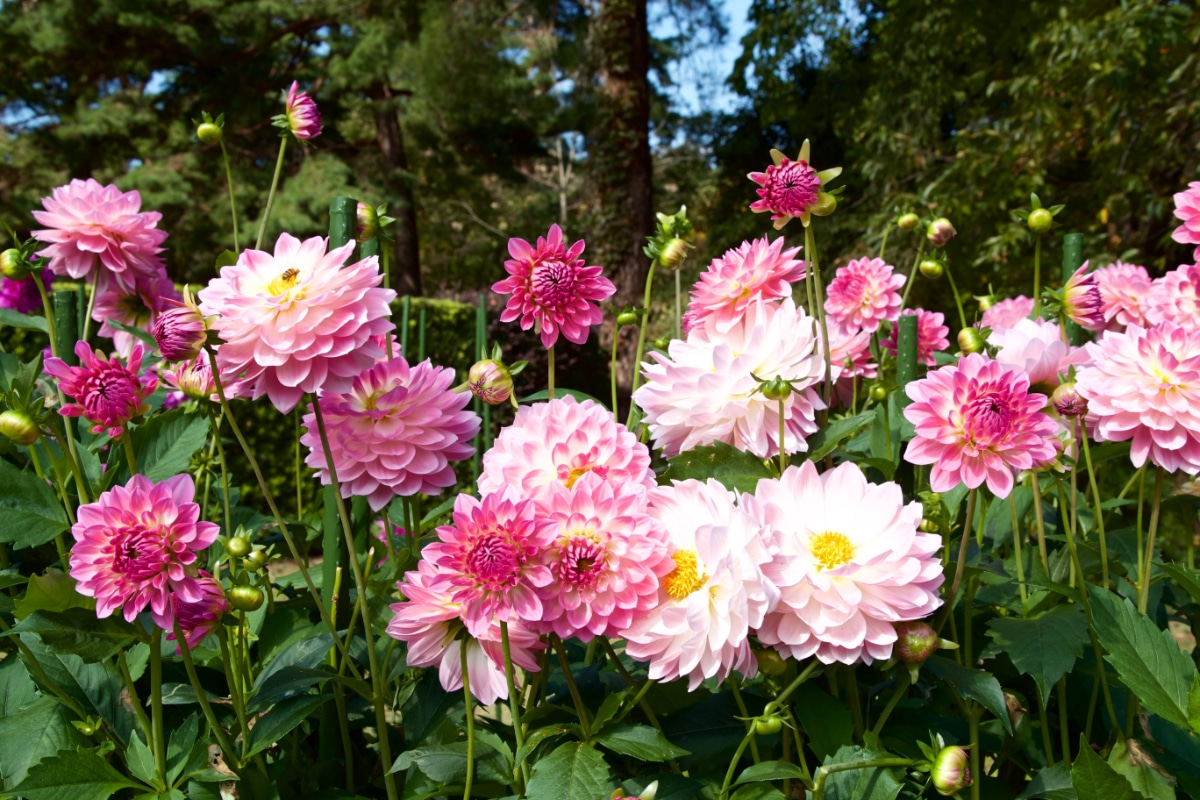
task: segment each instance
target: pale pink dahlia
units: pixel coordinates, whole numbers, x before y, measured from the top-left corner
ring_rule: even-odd
[[[757,673],[757,666],[748,637],[780,599],[778,589],[763,575],[763,567],[771,560],[771,546],[761,525],[735,504],[735,496],[712,478],[706,484],[691,479],[651,491],[649,511],[668,531],[674,567],[661,581],[658,605],[621,635],[626,639],[626,653],[635,660],[648,661],[650,679],[667,681],[686,676],[692,691],[706,678],[725,679],[733,669],[748,677]]]
[[[741,504],[774,533],[779,548],[763,572],[781,591],[780,601],[758,628],[758,640],[799,661],[814,655],[824,663],[867,663],[890,658],[897,636],[893,623],[926,617],[942,604],[937,590],[944,580],[939,552],[941,536],[917,532],[923,513],[920,502],[905,503],[899,485],[869,483],[858,466],[849,461],[820,475],[811,460],[800,465],[789,467],[779,479],[760,480],[753,496],[744,495]]]
[[[15,280],[0,275],[0,308],[9,309],[21,314],[33,314],[42,311],[41,296],[36,283],[32,276],[23,279]],[[42,272],[42,281],[48,293],[54,274],[48,269]]]
[[[809,225],[812,214],[818,211],[821,189],[823,184],[837,177],[841,172],[840,166],[819,172],[809,164],[810,152],[810,142],[805,140],[796,160],[792,160],[778,150],[773,149],[769,152],[774,163],[767,167],[765,172],[753,172],[748,175],[749,179],[760,186],[756,191],[759,199],[749,206],[753,212],[769,212],[775,228],[780,229],[794,218],[800,218],[805,228]]]
[[[905,460],[914,464],[933,464],[930,475],[931,490],[945,493],[961,482],[973,490],[985,482],[996,497],[1007,497],[1013,486],[1015,473],[1052,460],[1057,455],[1056,422],[1042,411],[1048,402],[1046,396],[1029,392],[1029,378],[1024,372],[1008,368],[981,355],[972,353],[958,362],[929,373],[926,378],[909,383],[904,390],[914,402],[903,413],[915,426],[916,435],[905,451]]]
[[[315,101],[305,92],[299,90],[297,80],[293,82],[287,93],[285,118],[290,131],[298,140],[308,140],[320,135],[322,131],[322,120]]]
[[[1199,245],[1200,243],[1200,182],[1189,182],[1189,188],[1185,191],[1174,194],[1175,209],[1174,215],[1184,223],[1173,231],[1172,237],[1176,242]],[[1193,257],[1200,262],[1200,245],[1195,249]]]
[[[1105,321],[1105,330],[1120,330],[1131,324],[1143,326],[1147,325],[1146,310],[1152,289],[1152,283],[1145,267],[1118,261],[1093,273],[1100,293],[1102,311]]]
[[[136,339],[132,334],[114,327],[113,322],[149,332],[161,314],[183,298],[164,270],[160,270],[151,276],[137,276],[133,289],[125,289],[116,284],[111,284],[106,291],[100,292],[95,299],[92,319],[101,324],[98,333],[113,339],[114,347],[121,356],[128,356]]]
[[[791,296],[793,283],[805,278],[805,263],[794,258],[800,248],[782,249],[785,240],[781,237],[770,243],[765,236],[728,251],[721,257],[713,260],[694,286],[688,308],[688,330],[692,329],[709,316],[715,316],[718,331],[726,331],[740,319],[748,306],[759,299],[776,300]]]
[[[1012,327],[1018,320],[1027,318],[1032,314],[1034,306],[1033,299],[1022,295],[1012,298],[1007,298],[996,303],[983,312],[978,327],[993,330]]]
[[[44,369],[46,374],[59,379],[62,392],[77,402],[65,404],[58,412],[64,417],[83,417],[93,424],[91,431],[96,434],[106,430],[112,438],[120,437],[129,421],[149,411],[150,407],[146,401],[156,388],[158,380],[150,371],[141,376],[143,350],[140,343],[134,344],[126,366],[115,357],[110,359],[81,341],[76,343],[75,352],[82,366],[70,367],[60,358],[46,358]]]
[[[824,377],[824,366],[812,320],[788,298],[780,303],[759,301],[747,308],[745,316],[726,332],[718,331],[716,319],[708,318],[684,340],[671,341],[668,354],[650,353],[653,360],[642,365],[647,382],[634,393],[633,400],[642,410],[655,444],[670,458],[686,450],[720,441],[764,458],[779,454],[779,402],[765,398],[755,377],[766,382],[777,377],[793,382],[793,391],[783,405],[785,424],[784,451],[791,453],[807,450],[806,437],[817,431],[816,411],[824,406],[812,387]],[[835,364],[833,378],[839,378],[840,370]]]
[[[32,210],[33,217],[46,228],[33,231],[30,236],[48,245],[34,254],[50,259],[49,268],[56,274],[94,282],[102,291],[113,281],[126,290],[134,290],[137,276],[150,277],[161,269],[160,253],[167,233],[156,227],[162,216],[157,212],[140,212],[141,198],[137,190],[123,193],[114,185],[103,186],[91,178],[84,180],[74,180],[53,190],[51,197],[43,199],[44,211]]]
[[[434,562],[442,573],[435,584],[437,590],[451,590],[453,599],[462,606],[461,612],[468,631],[474,636],[480,636],[494,620],[541,620],[544,608],[537,591],[553,580],[553,573],[540,560],[541,554],[553,541],[558,525],[553,521],[541,517],[533,501],[522,499],[514,489],[502,492],[485,494],[481,501],[462,493],[456,500],[451,525],[438,527],[439,541],[426,547],[422,555]]]
[[[1179,266],[1153,282],[1146,313],[1147,322],[1151,325],[1158,325],[1165,322],[1171,322],[1189,329],[1200,327],[1200,264]]]
[[[601,274],[602,268],[598,266],[587,266],[581,256],[586,245],[582,239],[565,248],[560,227],[554,223],[546,236],[538,238],[536,247],[519,238],[511,238],[507,247],[512,258],[504,263],[510,277],[494,284],[491,290],[499,294],[511,296],[500,318],[501,322],[510,322],[519,319],[522,330],[534,329],[540,336],[544,347],[551,348],[557,340],[560,333],[569,341],[580,345],[587,340],[589,326],[602,322],[604,316],[596,304],[615,293],[615,286]]]
[[[623,425],[614,421],[612,413],[593,400],[578,401],[570,395],[550,401],[520,406],[512,424],[501,431],[493,446],[483,457],[483,466],[477,485],[483,495],[511,485],[519,489],[523,496],[535,498],[544,487],[556,484],[571,488],[582,475],[592,473],[615,485],[629,484],[650,489],[656,485],[648,448]]]
[[[97,616],[104,619],[120,608],[125,619],[130,622],[149,605],[156,624],[171,631],[173,618],[172,596],[176,602],[202,603],[206,594],[194,566],[197,552],[214,543],[220,530],[216,524],[199,520],[200,508],[194,501],[194,483],[186,472],[155,484],[142,475],[134,475],[128,483],[101,494],[95,502],[81,506],[72,532],[76,542],[72,552],[70,572],[81,594],[97,599]]]
[[[201,599],[194,602],[185,601],[179,596],[172,596],[174,616],[189,648],[194,648],[221,624],[222,615],[230,608],[220,583],[207,572],[200,570],[196,578],[201,594]],[[176,641],[175,630],[171,629],[167,633],[167,640]]]
[[[472,439],[480,429],[480,418],[466,407],[471,399],[469,394],[453,392],[454,370],[433,366],[428,359],[412,367],[399,356],[379,363],[357,376],[348,393],[321,392],[319,401],[342,494],[346,497],[366,496],[373,511],[381,509],[396,496],[439,493],[457,480],[450,462],[465,460],[474,454]],[[305,432],[300,441],[311,449],[305,463],[318,471],[324,485],[331,481],[314,413],[304,415]]]
[[[878,258],[863,258],[850,261],[847,266],[838,268],[835,278],[829,284],[825,307],[831,324],[842,327],[860,327],[873,333],[884,320],[895,321],[900,314],[901,296],[898,290],[906,283],[906,276],[894,273],[894,268]]]
[[[657,605],[660,580],[675,567],[669,555],[666,529],[647,513],[647,493],[638,485],[615,486],[592,471],[584,475],[569,489],[555,482],[540,498],[541,515],[553,520],[557,526],[553,542],[543,552],[543,563],[549,567],[555,579],[539,590],[543,601],[543,615],[533,628],[554,633],[564,639],[574,636],[585,642],[599,635],[616,635]]]
[[[217,365],[223,379],[228,375],[242,378],[243,392],[257,399],[265,394],[281,413],[290,411],[307,391],[347,392],[357,374],[373,365],[382,352],[371,338],[388,332],[394,327],[389,318],[389,304],[396,292],[380,287],[383,279],[375,255],[346,266],[356,244],[352,241],[327,253],[327,239],[315,237],[302,241],[284,232],[276,243],[274,254],[249,249],[242,252],[236,265],[223,267],[220,275],[198,294],[203,315],[219,315],[212,325],[223,341],[217,351]]]
[[[986,341],[997,349],[995,360],[1005,367],[1025,372],[1034,391],[1050,395],[1068,373],[1071,367],[1086,361],[1086,353],[1082,348],[1074,347],[1063,341],[1061,330],[1057,323],[1041,320],[1020,319],[1012,328],[994,330]]]
[[[1092,360],[1076,373],[1076,390],[1087,402],[1089,427],[1093,427],[1099,441],[1132,441],[1131,460],[1139,468],[1148,460],[1172,472],[1180,470],[1192,475],[1200,473],[1200,330],[1167,321],[1148,330],[1132,324],[1122,333],[1110,332],[1096,342],[1085,345]]]
[[[929,367],[934,367],[938,364],[934,353],[946,350],[949,346],[949,328],[944,324],[945,314],[918,309],[905,309],[901,315],[917,315],[918,319],[917,353],[918,361]],[[887,338],[883,341],[883,345],[894,357],[898,350],[898,332],[899,326],[898,322],[893,327]]]
[[[1099,330],[1105,325],[1101,295],[1094,275],[1088,272],[1090,263],[1085,261],[1066,282],[1060,291],[1062,302],[1062,312],[1068,319],[1088,330]]]

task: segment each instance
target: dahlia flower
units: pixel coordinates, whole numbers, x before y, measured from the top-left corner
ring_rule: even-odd
[[[650,463],[650,452],[627,428],[613,420],[612,413],[593,400],[579,401],[568,395],[546,402],[520,406],[511,425],[502,429],[491,449],[484,454],[477,485],[481,495],[495,492],[509,485],[516,487],[524,497],[534,497],[545,487],[558,484],[571,488],[581,476],[591,472],[615,485],[629,484],[650,489],[657,485]]]
[[[776,300],[791,296],[792,290],[791,284],[805,278],[805,263],[794,258],[800,248],[783,249],[784,239],[778,238],[772,243],[766,237],[744,243],[712,261],[706,271],[702,273],[693,288],[688,308],[690,329],[709,316],[716,316],[716,328],[722,332],[728,331],[744,314],[746,308],[760,298],[764,300]]]
[[[322,131],[322,120],[315,101],[306,92],[298,91],[298,82],[294,81],[287,93],[285,117],[289,131],[299,140],[306,140],[314,138],[320,135]]]
[[[1147,460],[1171,472],[1181,470],[1191,475],[1200,474],[1200,330],[1166,321],[1149,330],[1132,324],[1123,333],[1109,332],[1097,342],[1086,344],[1091,361],[1076,372],[1076,390],[1088,403],[1088,421],[1099,441],[1132,441],[1131,458],[1135,466],[1141,467]]]
[[[501,323],[519,320],[522,330],[534,329],[540,336],[544,347],[549,348],[555,344],[560,333],[569,341],[580,345],[587,340],[589,326],[602,322],[604,316],[596,304],[615,293],[615,286],[601,274],[602,267],[586,265],[581,257],[586,243],[580,240],[565,248],[560,227],[555,223],[550,228],[546,237],[539,237],[535,246],[520,238],[511,238],[507,247],[512,258],[504,263],[510,277],[494,284],[491,291],[511,296],[500,318]]]
[[[173,605],[174,617],[177,622],[189,649],[195,648],[213,631],[219,626],[223,615],[228,610],[229,606],[220,583],[207,572],[200,570],[196,580],[201,592],[201,599],[194,602],[186,601],[179,597],[173,597]],[[167,631],[167,640],[176,641],[176,636],[173,628]]]
[[[585,642],[599,635],[615,635],[657,605],[660,580],[675,567],[669,555],[666,530],[647,513],[647,493],[638,485],[617,486],[607,481],[593,471],[581,476],[571,489],[555,482],[541,497],[540,514],[556,522],[555,538],[541,558],[555,579],[539,590],[543,601],[543,616],[532,626],[565,639],[574,636]]]
[[[1174,215],[1184,223],[1173,231],[1172,238],[1177,242],[1188,244],[1200,245],[1200,187],[1200,182],[1189,182],[1189,188],[1185,191],[1174,194],[1175,209]],[[1194,256],[1195,260],[1200,261],[1200,246],[1195,249]]]
[[[882,320],[895,321],[900,313],[901,296],[898,290],[906,283],[906,276],[894,274],[894,268],[878,258],[851,260],[846,266],[838,268],[835,278],[829,283],[825,305],[825,310],[832,324],[841,327],[859,327],[874,333]]]
[[[764,538],[761,526],[735,503],[735,496],[713,478],[704,484],[693,479],[654,489],[650,494],[649,513],[667,529],[674,567],[660,582],[658,605],[620,635],[626,639],[625,651],[632,659],[649,662],[649,678],[667,682],[687,675],[690,690],[694,690],[704,678],[725,679],[733,669],[750,678],[758,669],[748,638],[778,601],[779,592],[762,571],[771,558],[771,543]]]
[[[164,382],[191,400],[220,400],[215,395],[216,389],[208,353],[203,351],[190,361],[179,362],[174,365],[174,369],[162,371]],[[231,387],[227,385],[224,388],[228,396]]]
[[[207,335],[204,319],[196,306],[169,299],[161,310],[150,328],[163,359],[169,362],[188,361],[197,358],[202,351]]]
[[[120,437],[129,421],[149,411],[150,407],[146,401],[156,388],[158,380],[151,372],[140,376],[143,351],[141,343],[133,344],[127,365],[114,358],[110,359],[81,341],[76,343],[75,352],[82,366],[69,366],[60,358],[45,359],[44,373],[59,379],[61,392],[77,401],[63,405],[58,412],[64,417],[83,417],[93,424],[91,431],[96,434],[105,431],[113,438]]]
[[[995,330],[988,336],[987,343],[998,349],[994,359],[1004,367],[1025,372],[1034,390],[1049,395],[1061,382],[1060,375],[1066,375],[1072,365],[1078,364],[1087,358],[1082,348],[1074,347],[1063,341],[1062,333],[1058,324],[1050,321],[1021,319],[1012,328]]]
[[[1171,322],[1189,329],[1200,327],[1200,264],[1181,266],[1167,273],[1161,278],[1153,281],[1146,311],[1146,319],[1149,325],[1158,325],[1165,322]]]
[[[160,269],[151,276],[137,276],[134,287],[128,290],[114,284],[96,296],[91,319],[101,323],[98,334],[112,339],[116,351],[123,356],[128,356],[136,339],[132,334],[115,327],[109,323],[116,322],[126,326],[148,331],[152,328],[161,313],[169,308],[171,303],[181,301],[182,297],[164,270]]]
[[[877,377],[878,364],[872,360],[870,344],[871,336],[870,332],[860,329],[833,326],[828,330],[831,363],[841,369],[834,385],[834,393],[840,403],[847,404],[853,398],[855,381],[859,378],[872,379]]]
[[[1016,297],[1007,298],[996,303],[983,312],[977,327],[993,330],[1012,327],[1018,320],[1027,318],[1032,314],[1034,307],[1034,300],[1021,294]]]
[[[645,413],[645,419],[655,443],[668,456],[719,441],[766,458],[779,454],[779,401],[765,399],[755,378],[770,380],[779,377],[792,382],[793,391],[784,403],[785,434],[784,451],[791,453],[807,450],[806,437],[816,431],[815,410],[825,407],[812,387],[824,377],[824,365],[811,319],[788,298],[781,303],[759,301],[747,308],[744,317],[725,333],[718,330],[716,319],[708,318],[684,340],[671,341],[668,355],[651,352],[652,362],[642,363],[647,382],[634,393],[633,400]],[[840,370],[835,366],[833,380],[839,378]]]
[[[428,359],[412,367],[399,356],[379,363],[357,376],[348,393],[321,392],[319,403],[343,497],[366,496],[373,511],[381,509],[396,496],[410,496],[417,493],[436,494],[457,481],[451,462],[464,460],[474,454],[472,439],[480,429],[480,418],[467,408],[471,396],[451,391],[455,371],[433,366]],[[311,449],[305,463],[319,472],[323,484],[330,483],[329,470],[314,413],[309,412],[303,419],[306,430],[299,441]]]
[[[254,400],[266,395],[281,413],[290,411],[307,391],[346,392],[358,374],[373,365],[382,352],[372,339],[393,329],[388,306],[396,292],[380,287],[383,278],[375,255],[345,266],[355,246],[353,241],[326,253],[327,240],[318,236],[303,241],[283,232],[276,243],[274,254],[248,249],[241,254],[236,265],[223,267],[220,275],[198,293],[202,314],[219,316],[212,324],[223,342],[217,350],[217,366],[223,376],[239,377]]]
[[[973,490],[985,482],[996,497],[1007,497],[1013,486],[1015,473],[1052,460],[1057,455],[1056,422],[1042,411],[1048,399],[1043,395],[1029,392],[1029,378],[1024,372],[1006,367],[977,353],[962,358],[957,365],[950,365],[929,373],[926,378],[906,384],[905,391],[914,402],[903,413],[915,426],[915,435],[905,451],[905,459],[912,464],[932,464],[930,480],[932,492],[946,492],[961,482]]]
[[[934,367],[938,364],[934,353],[946,350],[949,346],[949,328],[944,324],[945,314],[918,309],[905,309],[901,316],[917,314],[918,319],[917,356],[919,361],[929,367]],[[882,344],[894,357],[898,351],[898,331],[899,327],[898,320]]]
[[[141,198],[137,190],[123,193],[114,185],[103,186],[91,178],[84,180],[74,180],[53,190],[51,196],[43,199],[44,211],[34,210],[31,215],[46,228],[31,232],[31,236],[48,245],[34,254],[50,259],[49,267],[55,274],[94,282],[101,291],[114,281],[125,290],[135,290],[137,276],[150,277],[161,269],[160,253],[167,233],[156,227],[162,216],[157,212],[140,212]]]
[[[1088,272],[1089,264],[1086,260],[1066,282],[1060,291],[1063,314],[1070,320],[1088,330],[1099,330],[1104,324],[1101,295],[1094,276]]]
[[[800,218],[805,228],[810,224],[811,216],[817,206],[822,185],[840,175],[842,169],[838,167],[818,172],[809,163],[810,143],[806,139],[797,158],[794,162],[778,150],[773,149],[769,152],[774,163],[766,168],[766,172],[753,172],[748,175],[749,179],[760,186],[756,193],[760,199],[750,204],[750,210],[757,212],[770,212],[775,229],[780,229],[794,218]]]
[[[97,600],[97,616],[104,619],[120,608],[126,621],[132,622],[149,604],[156,625],[171,631],[174,617],[173,603],[204,603],[207,594],[193,566],[199,552],[214,543],[220,530],[216,524],[199,520],[200,508],[194,501],[194,482],[186,472],[156,484],[141,475],[134,475],[125,486],[118,486],[100,495],[95,502],[81,506],[72,532],[76,542],[72,552],[70,574],[76,580],[79,593]]]
[[[896,483],[870,484],[858,466],[848,461],[820,475],[811,460],[785,470],[781,478],[760,481],[753,496],[745,495],[741,503],[759,522],[773,531],[779,549],[763,571],[781,593],[780,600],[758,628],[758,640],[797,660],[815,656],[824,663],[867,663],[890,658],[897,636],[893,623],[926,617],[942,604],[937,590],[944,580],[940,556],[941,536],[918,532],[923,512],[920,502],[905,504],[900,487]]]
[[[553,572],[540,561],[540,555],[554,540],[558,526],[554,521],[541,517],[533,501],[522,499],[514,489],[487,494],[480,500],[462,493],[456,499],[451,525],[437,528],[440,541],[427,546],[422,554],[437,565],[441,573],[434,585],[440,591],[450,591],[455,602],[461,604],[461,615],[470,634],[479,638],[493,621],[540,620],[544,612],[538,592],[553,580]]]
[[[32,276],[19,280],[15,280],[0,276],[0,308],[9,309],[21,314],[34,314],[42,310],[42,301],[36,282]],[[43,284],[48,290],[54,274],[47,268],[41,275]]]
[[[1118,261],[1093,273],[1100,293],[1102,313],[1104,317],[1106,330],[1119,330],[1130,324],[1147,326],[1146,311],[1152,289],[1152,283],[1145,267]]]

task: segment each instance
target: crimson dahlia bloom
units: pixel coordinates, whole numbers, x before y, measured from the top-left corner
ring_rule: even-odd
[[[810,152],[810,142],[806,139],[796,160],[792,160],[778,150],[772,149],[770,154],[774,163],[768,166],[764,172],[754,172],[747,176],[762,188],[755,190],[760,199],[750,204],[750,210],[757,212],[770,212],[775,229],[780,229],[794,218],[799,218],[806,228],[810,223],[812,214],[817,210],[822,185],[841,174],[841,168],[837,167],[819,172],[809,164]]]
[[[44,369],[47,374],[59,379],[62,392],[76,401],[63,406],[58,412],[64,417],[83,417],[93,424],[92,433],[107,431],[112,438],[120,437],[129,421],[149,411],[150,407],[146,401],[156,388],[158,377],[150,373],[140,376],[143,351],[141,344],[134,344],[126,366],[115,357],[111,359],[92,349],[84,342],[76,342],[75,352],[82,366],[70,367],[60,358],[50,358],[45,361]]]
[[[0,308],[10,309],[22,314],[33,314],[41,311],[42,307],[41,297],[35,281],[32,276],[17,281],[0,275]],[[42,276],[43,285],[49,290],[50,284],[53,279],[53,273],[48,269],[43,271]]]
[[[546,237],[539,237],[535,246],[520,238],[509,239],[508,249],[512,258],[504,263],[510,277],[493,285],[491,291],[511,296],[500,318],[502,322],[520,321],[522,330],[534,329],[540,336],[545,348],[553,347],[560,333],[574,344],[582,344],[587,340],[589,326],[600,323],[604,317],[597,304],[615,293],[615,286],[601,274],[602,268],[598,266],[587,266],[581,257],[586,243],[581,239],[567,248],[564,243],[561,228],[556,224],[551,226]]]

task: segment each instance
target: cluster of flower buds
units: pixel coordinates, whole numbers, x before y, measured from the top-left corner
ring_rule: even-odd
[[[680,210],[674,215],[657,214],[657,225],[655,234],[647,239],[647,244],[643,250],[647,257],[669,270],[677,270],[682,264],[691,246],[687,240],[693,233],[693,226],[687,218],[687,206],[681,206]]]

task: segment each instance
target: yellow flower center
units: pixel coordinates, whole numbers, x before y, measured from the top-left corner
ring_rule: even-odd
[[[300,273],[298,269],[294,268],[289,268],[270,281],[267,286],[267,290],[268,294],[275,296],[283,294],[296,285]]]
[[[855,549],[849,538],[842,533],[834,532],[826,532],[813,536],[810,540],[809,549],[821,568],[826,569],[832,569],[850,562],[855,554]]]
[[[670,597],[677,600],[686,597],[702,587],[708,576],[699,573],[697,555],[694,551],[680,550],[672,555],[676,565],[674,570],[664,578],[663,583]]]
[[[583,467],[576,467],[569,469],[567,476],[564,482],[565,486],[569,489],[573,487],[577,480],[592,469],[591,465]]]

